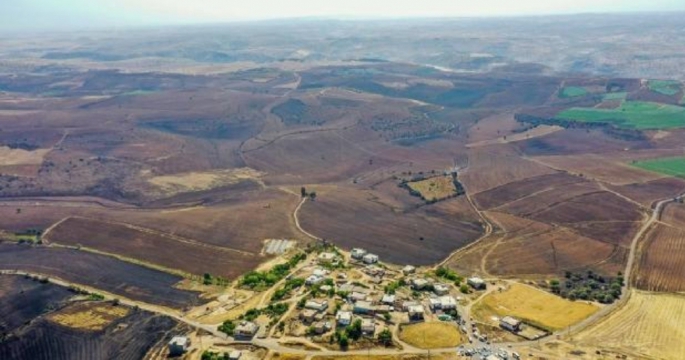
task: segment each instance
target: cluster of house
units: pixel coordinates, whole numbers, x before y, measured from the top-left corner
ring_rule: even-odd
[[[299,315],[300,320],[305,324],[311,326],[316,334],[322,334],[330,330],[332,327],[331,323],[325,320],[326,312],[328,309],[328,301],[324,299],[312,299],[305,302],[304,308]]]
[[[378,263],[379,259],[378,255],[370,253],[368,253],[365,249],[357,248],[353,248],[351,251],[351,258],[354,260],[360,261],[366,264],[373,264]]]

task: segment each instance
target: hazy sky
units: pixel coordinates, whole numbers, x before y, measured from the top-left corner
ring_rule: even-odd
[[[392,0],[172,0],[0,0],[0,30],[59,29],[90,27],[218,22],[297,17],[330,16],[374,18],[379,17],[481,16],[503,16],[531,14],[562,14],[586,12],[664,11],[685,10],[685,0]]]

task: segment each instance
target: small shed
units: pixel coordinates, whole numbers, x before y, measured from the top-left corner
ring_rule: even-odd
[[[354,259],[362,259],[367,253],[368,252],[364,249],[360,248],[353,248],[351,251],[351,257]]]
[[[402,270],[403,274],[406,275],[412,274],[415,273],[416,269],[414,266],[410,265],[406,265]]]
[[[362,333],[366,334],[367,335],[373,335],[375,332],[375,322],[371,319],[363,319],[362,322],[361,327]]]
[[[516,332],[520,331],[521,325],[521,321],[510,316],[506,316],[501,319],[500,320],[500,327],[504,329],[512,332]]]
[[[170,356],[178,356],[182,355],[187,352],[191,344],[190,339],[184,336],[174,336],[168,344],[168,347]]]
[[[477,290],[482,290],[486,289],[486,282],[482,279],[478,277],[472,277],[467,280],[468,284],[473,288]]]

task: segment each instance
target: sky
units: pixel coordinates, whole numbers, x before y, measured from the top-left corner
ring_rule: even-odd
[[[214,23],[254,20],[301,17],[382,18],[502,16],[564,14],[598,12],[677,11],[685,11],[685,0],[396,0],[392,1],[384,0],[0,0],[0,31],[12,31],[139,26],[152,25]]]

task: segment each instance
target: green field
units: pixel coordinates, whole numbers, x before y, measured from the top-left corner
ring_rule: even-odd
[[[673,96],[681,92],[681,86],[680,82],[672,80],[648,80],[648,88],[652,91],[663,94],[669,96]]]
[[[593,123],[609,123],[614,124],[620,127],[644,130],[647,129],[668,129],[685,127],[685,108],[678,106],[662,104],[650,102],[628,101],[623,103],[620,107],[613,109],[577,108],[572,108],[559,112],[556,117],[561,119]]]
[[[655,172],[672,176],[681,177],[685,177],[685,157],[671,157],[667,158],[663,158],[650,160],[640,161],[634,163],[631,165],[650,171]]]
[[[569,87],[564,87],[560,92],[559,97],[562,98],[567,98],[578,97],[586,95],[588,92],[585,88],[581,87],[571,86],[567,86]]]
[[[603,95],[603,100],[623,100],[626,98],[627,94],[627,92],[616,92],[612,93],[608,93]]]

